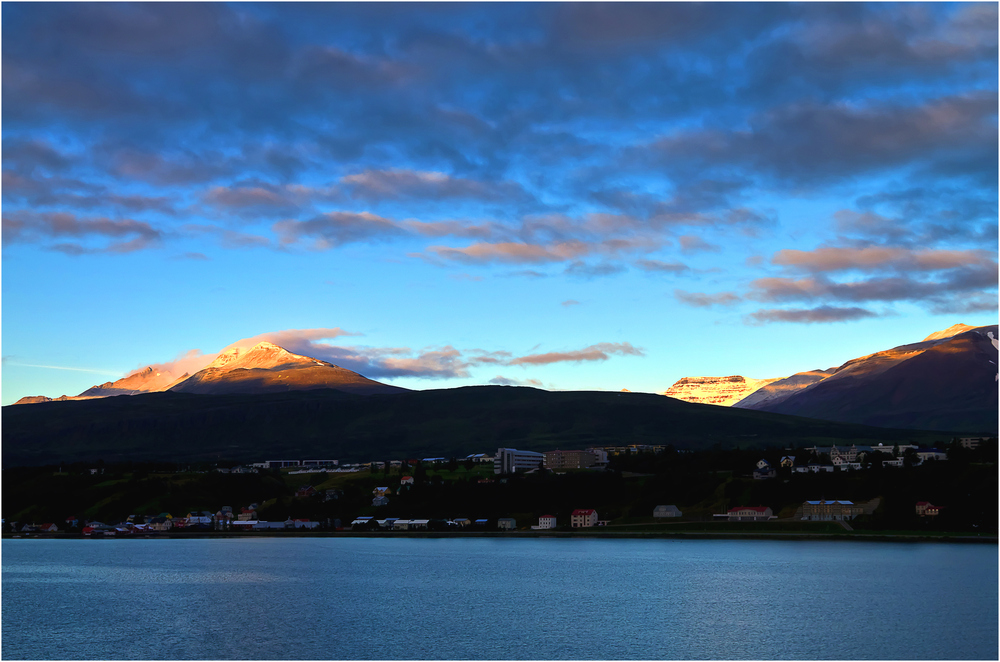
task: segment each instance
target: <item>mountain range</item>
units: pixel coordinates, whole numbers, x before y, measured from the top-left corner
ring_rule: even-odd
[[[974,328],[960,324],[929,335],[920,342],[903,345],[848,361],[836,368],[806,370],[784,378],[752,379],[737,375],[722,377],[685,377],[674,384],[664,395],[689,402],[847,423],[908,429],[994,433],[997,429],[997,325]],[[148,366],[116,381],[95,386],[74,397],[63,396],[55,400],[94,400],[111,396],[167,393],[200,395],[246,395],[321,390],[364,396],[409,393],[405,389],[381,383],[325,361],[295,354],[267,341],[250,347],[234,347],[219,354],[210,364],[192,374],[176,375],[161,367]],[[39,396],[20,399],[16,404],[47,402],[50,398]]]
[[[958,324],[931,334],[919,342],[904,345],[850,360],[838,367],[803,371],[786,378],[763,380],[746,379],[739,376],[687,378],[678,381],[666,394],[690,401],[725,403],[735,384],[744,384],[745,395],[728,406],[841,422],[899,428],[942,430],[996,430],[998,414],[997,365],[997,326],[972,327]],[[697,391],[689,388],[697,383]]]
[[[202,394],[245,394],[330,388],[363,395],[392,393],[407,390],[368,379],[359,374],[324,361],[292,353],[265,340],[249,348],[234,347],[222,352],[204,368],[192,374],[185,373],[178,375],[161,368],[147,367],[116,381],[93,386],[77,396],[62,396],[54,399],[43,396],[30,396],[19,400],[14,404],[25,404],[51,401],[82,400],[121,395],[132,395],[167,391]]]

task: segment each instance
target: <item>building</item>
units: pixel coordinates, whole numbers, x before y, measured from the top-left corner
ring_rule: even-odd
[[[753,473],[753,478],[756,480],[770,479],[776,477],[777,471],[765,459],[761,459],[757,463]]]
[[[401,485],[414,485],[414,480],[413,476],[406,475],[401,477],[400,482]]]
[[[512,518],[499,518],[497,522],[497,528],[501,530],[516,530],[516,520]]]
[[[929,449],[919,450],[915,452],[922,463],[929,460],[934,461],[947,460],[947,453],[938,449],[933,448]]]
[[[770,519],[774,515],[770,507],[761,507],[739,506],[728,510],[727,515],[729,521],[765,521]]]
[[[795,460],[795,456],[783,456],[780,460],[780,466],[783,468],[790,468],[794,466]]]
[[[682,512],[674,505],[659,505],[654,508],[653,515],[654,518],[672,517],[682,517]]]
[[[494,458],[494,470],[495,474],[505,474],[518,472],[522,472],[538,468],[544,464],[545,456],[543,453],[506,448],[499,448]]]
[[[571,526],[574,528],[586,528],[596,526],[598,522],[598,515],[596,511],[592,509],[577,509],[572,512],[571,517]]]
[[[958,439],[961,447],[970,450],[975,450],[983,443],[989,441],[990,438],[986,437],[964,437]]]
[[[917,503],[915,508],[917,516],[924,517],[929,516],[933,517],[939,515],[942,507],[935,506],[928,502],[922,501]]]
[[[597,465],[599,461],[597,455],[590,451],[576,450],[553,450],[544,453],[544,462],[545,468],[552,470],[565,469],[580,469],[589,468]]]
[[[155,517],[149,520],[148,525],[149,530],[154,531],[168,531],[173,527],[172,519],[160,516],[162,517]]]
[[[849,520],[865,512],[863,507],[846,500],[821,500],[817,501],[805,501],[802,506],[802,519],[812,521],[838,521]]]
[[[824,454],[830,457],[831,462],[838,457],[847,462],[857,462],[860,455],[873,452],[880,452],[884,454],[893,455],[896,451],[900,456],[909,448],[918,449],[916,445],[902,444],[895,446],[886,446],[880,443],[876,446],[852,445],[849,447],[840,447],[836,446],[826,447],[814,447],[806,449],[813,452],[817,457]]]
[[[554,529],[556,526],[556,517],[549,515],[544,515],[539,518],[539,522],[537,526],[532,526],[532,529],[541,530]]]

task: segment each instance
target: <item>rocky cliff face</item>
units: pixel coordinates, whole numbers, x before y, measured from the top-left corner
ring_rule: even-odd
[[[664,395],[689,402],[722,406],[730,406],[738,402],[766,385],[776,381],[781,378],[761,379],[754,379],[736,375],[723,377],[686,377],[679,380],[666,391]]]

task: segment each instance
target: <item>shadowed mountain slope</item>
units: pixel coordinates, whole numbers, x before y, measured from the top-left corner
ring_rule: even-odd
[[[3,408],[3,467],[81,460],[95,461],[154,460],[187,461],[224,459],[250,462],[279,458],[327,458],[361,461],[493,453],[500,445],[530,450],[571,449],[596,445],[669,444],[690,449],[770,447],[807,444],[898,443],[903,440],[934,444],[947,440],[943,435],[839,424],[753,411],[689,403],[653,394],[605,392],[551,392],[522,387],[486,386],[362,396],[329,389],[252,395],[201,395],[173,392]]]
[[[997,351],[987,334],[997,335],[997,326],[982,327],[962,332],[959,324],[947,331],[931,335],[924,341],[891,349],[847,362],[828,376],[782,397],[737,403],[736,407],[835,421],[901,428],[944,430],[976,430],[995,433],[998,426]],[[755,395],[758,399],[772,390],[781,388],[783,382],[776,382]],[[956,329],[961,332],[949,337],[947,332]],[[809,374],[801,373],[793,378]]]

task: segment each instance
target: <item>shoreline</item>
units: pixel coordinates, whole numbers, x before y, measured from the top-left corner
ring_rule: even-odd
[[[120,540],[244,538],[462,538],[468,537],[483,538],[579,539],[658,539],[723,540],[763,540],[909,542],[941,542],[998,544],[998,536],[935,534],[905,534],[845,532],[841,533],[779,532],[651,532],[568,532],[515,531],[439,532],[423,531],[397,532],[308,531],[276,531],[266,532],[162,532],[120,536],[87,536],[77,533],[3,533],[0,540],[29,539],[70,540],[89,539]]]

